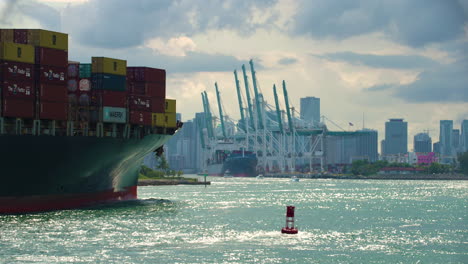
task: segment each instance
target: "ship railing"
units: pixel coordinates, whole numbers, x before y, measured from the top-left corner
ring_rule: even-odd
[[[52,120],[28,119],[5,117],[0,117],[0,135],[22,135],[45,136],[79,136],[102,137],[107,137],[128,139],[135,138],[141,138],[151,134],[164,134],[171,135],[175,133],[178,128],[157,127],[136,125],[127,123],[105,123],[101,122],[93,123],[81,121],[66,121]]]

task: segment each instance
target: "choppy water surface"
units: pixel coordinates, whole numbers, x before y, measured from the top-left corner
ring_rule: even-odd
[[[138,188],[140,200],[82,210],[71,210],[25,215],[0,215],[0,263],[331,263],[468,263],[468,223],[467,219],[468,181],[374,181],[352,180],[302,180],[296,183],[283,179],[210,178],[212,186],[162,186],[142,187]],[[299,235],[284,235],[279,232],[284,224],[285,205],[296,205],[296,224],[299,229]]]

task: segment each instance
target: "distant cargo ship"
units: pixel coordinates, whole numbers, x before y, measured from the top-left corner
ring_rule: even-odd
[[[176,101],[165,98],[166,70],[144,67],[127,67],[125,60],[100,57],[93,57],[90,64],[68,61],[68,34],[38,29],[0,29],[0,164],[2,171],[0,175],[0,213],[23,213],[83,207],[98,203],[131,199],[137,199],[137,180],[139,168],[144,156],[152,152],[162,153],[162,146],[183,124],[176,119]]]
[[[224,176],[227,171],[234,177],[255,177],[257,173],[256,169],[258,160],[254,152],[249,151],[237,150],[230,151],[220,150],[216,150],[213,158],[208,162],[207,171],[209,175],[214,176]]]

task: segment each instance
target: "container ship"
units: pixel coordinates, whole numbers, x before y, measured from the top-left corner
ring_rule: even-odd
[[[40,29],[0,29],[0,182],[0,213],[24,213],[84,207],[99,203],[133,199],[137,199],[137,179],[142,159],[150,153],[162,154],[163,145],[183,124],[176,120],[176,100],[166,99],[166,70],[147,67],[128,67],[125,60],[103,57],[92,57],[89,63],[68,61],[68,34]]]
[[[212,158],[208,161],[207,171],[210,176],[224,176],[225,174],[229,174],[235,177],[254,177],[258,174],[256,169],[258,160],[254,152],[249,151],[239,150],[216,150]]]

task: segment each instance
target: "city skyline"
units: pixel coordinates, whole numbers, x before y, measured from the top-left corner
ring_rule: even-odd
[[[408,123],[408,138],[427,130],[433,139],[439,137],[439,120],[453,120],[456,128],[463,119],[468,119],[468,95],[465,91],[468,84],[468,26],[467,22],[468,6],[467,1],[357,1],[343,5],[341,1],[305,0],[233,1],[155,1],[37,0],[15,1],[0,2],[0,10],[4,10],[0,26],[6,28],[42,28],[70,33],[70,60],[89,62],[91,56],[105,56],[126,59],[131,66],[144,65],[167,69],[167,96],[178,100],[178,110],[185,118],[203,110],[200,93],[207,89],[209,100],[216,103],[214,83],[218,82],[226,114],[237,121],[240,115],[236,97],[233,69],[240,71],[242,64],[248,65],[248,59],[254,59],[260,86],[268,103],[274,105],[272,86],[286,80],[292,108],[299,110],[301,97],[320,97],[321,113],[345,129],[351,122],[355,129],[363,127],[363,114],[366,128],[376,129],[383,139],[386,119],[403,117]],[[125,10],[125,15],[117,15],[111,10]],[[284,100],[279,103],[284,110]],[[339,129],[330,125],[330,129]]]

